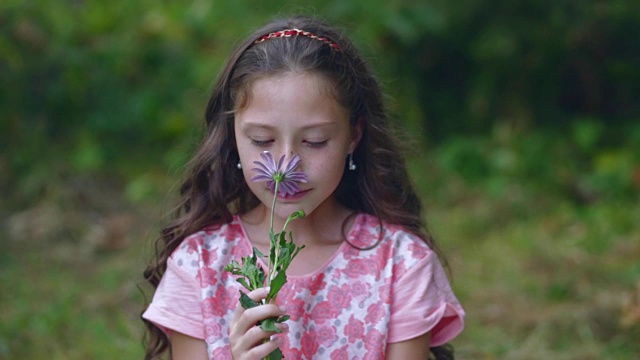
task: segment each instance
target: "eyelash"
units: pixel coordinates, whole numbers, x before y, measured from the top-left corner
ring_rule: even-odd
[[[251,141],[252,145],[254,145],[260,147],[265,147],[269,145],[269,144],[273,142],[273,140],[258,140],[252,139]]]
[[[313,142],[309,141],[305,141],[308,146],[312,148],[320,148],[325,146],[328,142],[328,140],[323,140],[325,141]]]
[[[272,140],[258,140],[252,139],[251,142],[252,145],[260,147],[265,147],[269,145],[274,141]],[[314,148],[320,148],[325,146],[328,142],[328,140],[323,140],[325,141],[314,142],[308,141],[304,141],[309,147]]]

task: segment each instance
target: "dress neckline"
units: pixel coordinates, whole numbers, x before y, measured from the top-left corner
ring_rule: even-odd
[[[345,246],[351,246],[348,242],[353,242],[353,238],[365,220],[365,214],[361,213],[357,213],[349,231],[347,232],[346,237],[347,241],[343,240],[330,257],[319,267],[315,270],[309,273],[301,275],[287,275],[287,278],[292,280],[297,279],[304,279],[311,278],[323,272],[328,268],[338,255],[342,253]],[[249,238],[239,215],[234,215],[233,222],[239,226],[241,230],[241,241],[242,245],[249,249],[249,253],[252,253],[253,249],[253,245]],[[267,265],[261,257],[257,259],[262,268],[267,270]]]

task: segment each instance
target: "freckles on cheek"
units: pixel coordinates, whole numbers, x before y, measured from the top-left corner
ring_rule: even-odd
[[[322,177],[327,178],[331,178],[335,177],[339,179],[341,178],[344,168],[344,164],[341,159],[342,158],[337,157],[331,161],[326,161],[314,169],[316,169],[315,174]]]

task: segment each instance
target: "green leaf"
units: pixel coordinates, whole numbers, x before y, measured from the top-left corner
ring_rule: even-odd
[[[279,258],[278,264],[275,265],[277,266],[282,265],[282,264],[291,262],[290,251],[290,245],[288,245],[283,247],[280,253]]]
[[[273,352],[268,355],[266,359],[269,360],[280,360],[284,358],[284,357],[280,349],[278,348],[276,348]]]
[[[263,331],[281,333],[281,330],[279,329],[275,326],[277,318],[273,317],[265,319],[263,320],[262,321],[260,325],[260,326]]]
[[[255,247],[253,247],[253,252],[254,256],[259,256],[257,257],[265,258],[266,256],[259,250]]]
[[[266,300],[267,302],[268,303],[277,296],[277,294],[282,287],[286,282],[286,275],[284,271],[280,271],[271,281],[270,290]]]
[[[251,291],[253,290],[249,284],[247,283],[245,278],[239,278],[235,280],[246,288]]]
[[[250,298],[246,294],[241,291],[240,292],[240,298],[239,300],[244,309],[249,309],[255,307],[261,305]]]
[[[234,260],[231,263],[226,266],[225,266],[224,270],[232,273],[235,275],[239,275],[240,273],[241,268],[238,262]]]
[[[279,242],[279,244],[281,247],[286,245],[287,241],[286,240],[286,233],[284,232],[282,232],[278,234]]]
[[[241,269],[238,263],[232,260],[232,266],[225,267],[225,270],[229,269],[234,275],[241,275],[247,278],[248,283],[242,283],[247,289],[252,290],[256,289],[264,285],[264,272],[262,268],[257,265],[257,258],[255,255],[242,258],[243,263]]]
[[[281,323],[285,321],[289,320],[290,316],[288,315],[284,315],[280,317],[276,320],[277,323]]]
[[[304,211],[300,210],[293,213],[288,217],[287,222],[296,219],[303,218],[305,215]]]
[[[275,234],[273,238],[271,239],[270,244],[269,262],[273,263],[275,261],[275,257],[277,244],[276,240],[279,235],[280,234]]]
[[[242,258],[242,266],[241,270],[242,274],[246,276],[250,276],[253,272],[254,270],[252,269],[256,266],[252,263],[252,261],[251,257],[246,257]]]
[[[303,246],[297,247],[297,248],[294,253],[293,253],[291,257],[292,259],[295,258],[300,251],[302,249],[306,246],[305,245],[301,245]]]

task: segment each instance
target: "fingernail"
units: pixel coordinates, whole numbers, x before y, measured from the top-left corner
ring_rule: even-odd
[[[288,311],[286,310],[288,309],[284,306],[279,306],[279,309],[284,312]]]
[[[277,345],[281,345],[282,341],[282,338],[279,336],[275,336],[273,339],[273,340]]]
[[[280,323],[279,326],[280,330],[284,332],[286,332],[290,329],[289,328],[288,324],[284,323]]]
[[[264,287],[264,288],[267,294],[268,293],[270,292],[270,287],[268,286],[266,287]]]

